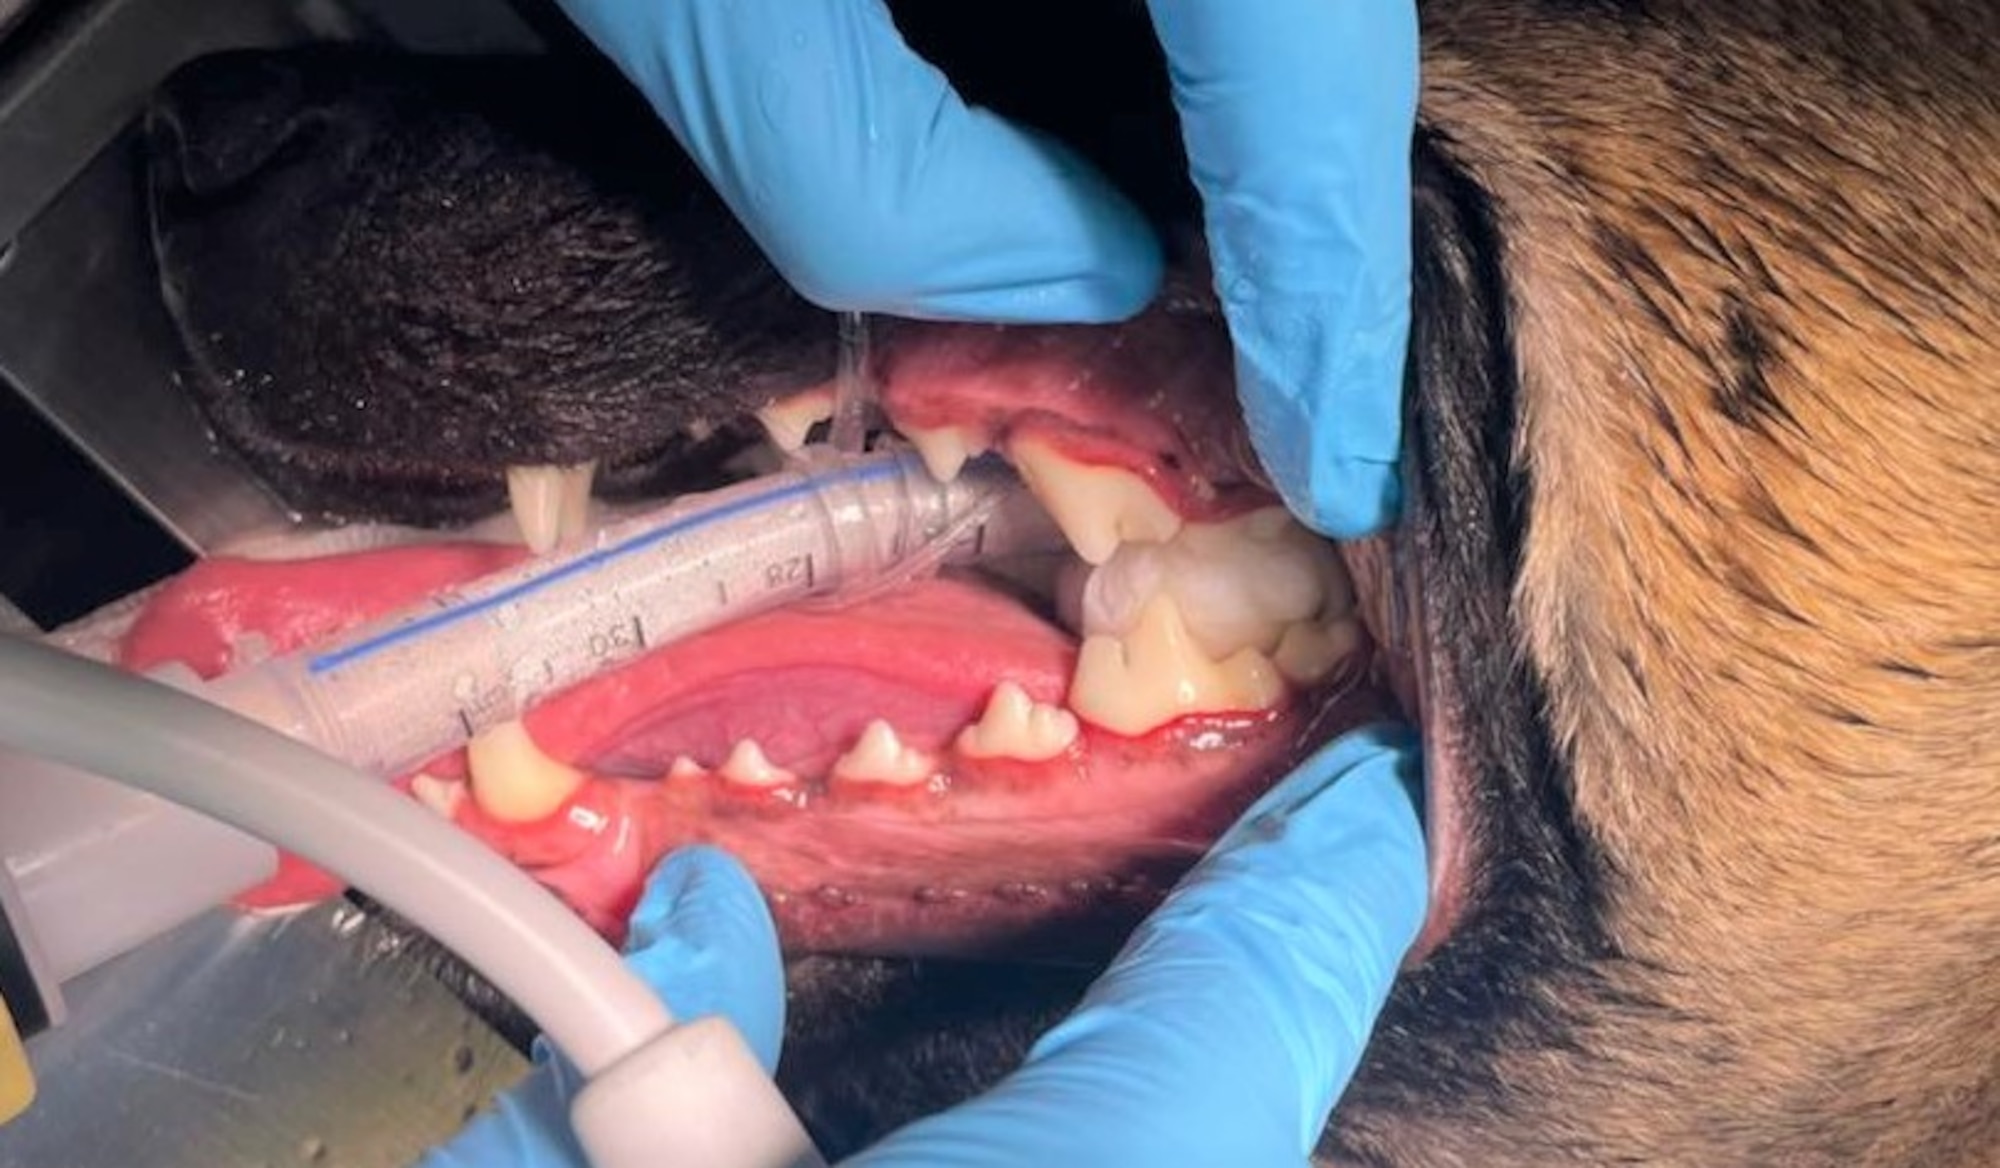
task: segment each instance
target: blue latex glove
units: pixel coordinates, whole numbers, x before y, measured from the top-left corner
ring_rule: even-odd
[[[1141,217],[1094,172],[1056,144],[963,103],[942,75],[906,48],[880,0],[562,0],[563,7],[648,98],[783,275],[805,296],[827,308],[1003,322],[1101,322],[1134,315],[1158,289],[1160,249]],[[1341,539],[1373,532],[1395,519],[1399,504],[1400,405],[1409,295],[1410,144],[1418,79],[1414,0],[1150,0],[1154,23],[1168,55],[1195,181],[1204,198],[1215,275],[1238,354],[1238,382],[1255,447],[1289,507],[1312,527]]]
[[[1427,893],[1426,858],[1414,795],[1419,769],[1414,740],[1402,729],[1375,728],[1350,734],[1320,752],[1257,802],[1139,929],[1073,1015],[1042,1038],[1021,1069],[983,1097],[899,1131],[849,1163],[877,1168],[1039,1164],[1260,1166],[1303,1162],[1352,1074],[1401,961],[1424,921]],[[768,1067],[776,1060],[778,963],[762,901],[740,868],[706,850],[674,855],[649,884],[636,918],[634,964],[683,1016],[719,1009],[744,1029]],[[435,1168],[586,1168],[567,1123],[567,1104],[578,1086],[574,1071],[541,1055],[535,1075],[428,1162]]]
[[[1353,1073],[1405,954],[1418,936],[1427,908],[1427,858],[1415,801],[1420,767],[1414,739],[1405,729],[1378,728],[1352,733],[1326,748],[1259,800],[1139,929],[1072,1015],[1036,1043],[1023,1067],[986,1095],[904,1129],[848,1163],[876,1168],[1188,1164],[1251,1168],[1303,1164]]]
[[[626,963],[683,1019],[719,1014],[733,1022],[767,1071],[776,1067],[783,1035],[785,988],[775,929],[757,887],[738,861],[718,849],[698,845],[672,853],[651,873],[629,923]],[[589,1168],[569,1121],[570,1105],[585,1083],[579,1071],[542,1039],[535,1041],[531,1072],[468,1124],[450,1143],[429,1153],[420,1163],[425,1168]]]

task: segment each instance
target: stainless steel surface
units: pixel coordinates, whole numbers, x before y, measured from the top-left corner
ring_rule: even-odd
[[[246,918],[222,909],[64,986],[69,1021],[30,1043],[41,1092],[33,1108],[0,1130],[0,1168],[131,1168],[135,1166],[402,1165],[460,1126],[470,1109],[522,1071],[521,1061],[383,933],[342,905],[282,918]],[[137,227],[132,146],[118,135],[143,96],[174,64],[215,48],[364,35],[430,51],[532,49],[534,40],[501,0],[35,0],[36,11],[0,48],[0,395],[15,389],[193,550],[285,520],[284,509],[214,453],[196,416],[170,389],[171,337]]]
[[[245,918],[219,911],[65,986],[69,1023],[30,1041],[29,1052],[38,1077],[39,1098],[25,1115],[0,1129],[0,1168],[226,1168],[257,1165],[369,1168],[405,1165],[456,1130],[470,1110],[523,1073],[524,1062],[427,975],[402,958],[395,938],[342,903],[283,918]]]
[[[253,479],[215,452],[202,421],[172,383],[176,343],[159,297],[139,224],[135,146],[122,137],[99,156],[48,210],[20,235],[0,269],[0,379],[11,383],[62,433],[187,548],[198,553],[233,535],[283,527],[291,521],[288,512]]]

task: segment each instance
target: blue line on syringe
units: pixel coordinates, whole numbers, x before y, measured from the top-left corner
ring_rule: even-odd
[[[594,551],[531,579],[470,603],[427,616],[358,643],[308,660],[307,669],[313,675],[328,672],[364,659],[410,639],[471,618],[565,580],[667,540],[749,511],[813,495],[833,484],[866,482],[904,474],[902,467],[893,461],[836,471],[707,510],[638,535],[612,547]]]

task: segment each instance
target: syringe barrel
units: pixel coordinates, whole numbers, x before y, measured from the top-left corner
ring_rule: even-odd
[[[1019,483],[1004,467],[976,461],[948,485],[932,478],[913,454],[863,455],[811,470],[783,472],[678,502],[601,532],[590,548],[538,559],[438,595],[417,607],[354,630],[331,645],[272,659],[217,680],[204,696],[364,769],[388,776],[404,773],[493,725],[519,716],[541,699],[646,652],[736,619],[875,580],[948,538],[953,559],[1000,542],[1037,538],[1020,528]]]

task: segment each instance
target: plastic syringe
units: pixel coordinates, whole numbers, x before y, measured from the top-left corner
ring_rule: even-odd
[[[837,456],[668,504],[660,510],[605,528],[588,547],[546,556],[432,597],[413,608],[352,630],[331,643],[246,666],[200,688],[204,697],[356,766],[384,776],[397,776],[529,709],[537,701],[653,649],[740,618],[815,597],[851,592],[934,563],[1062,547],[1053,525],[1011,471],[991,457],[973,462],[950,484],[933,479],[914,453]]]

